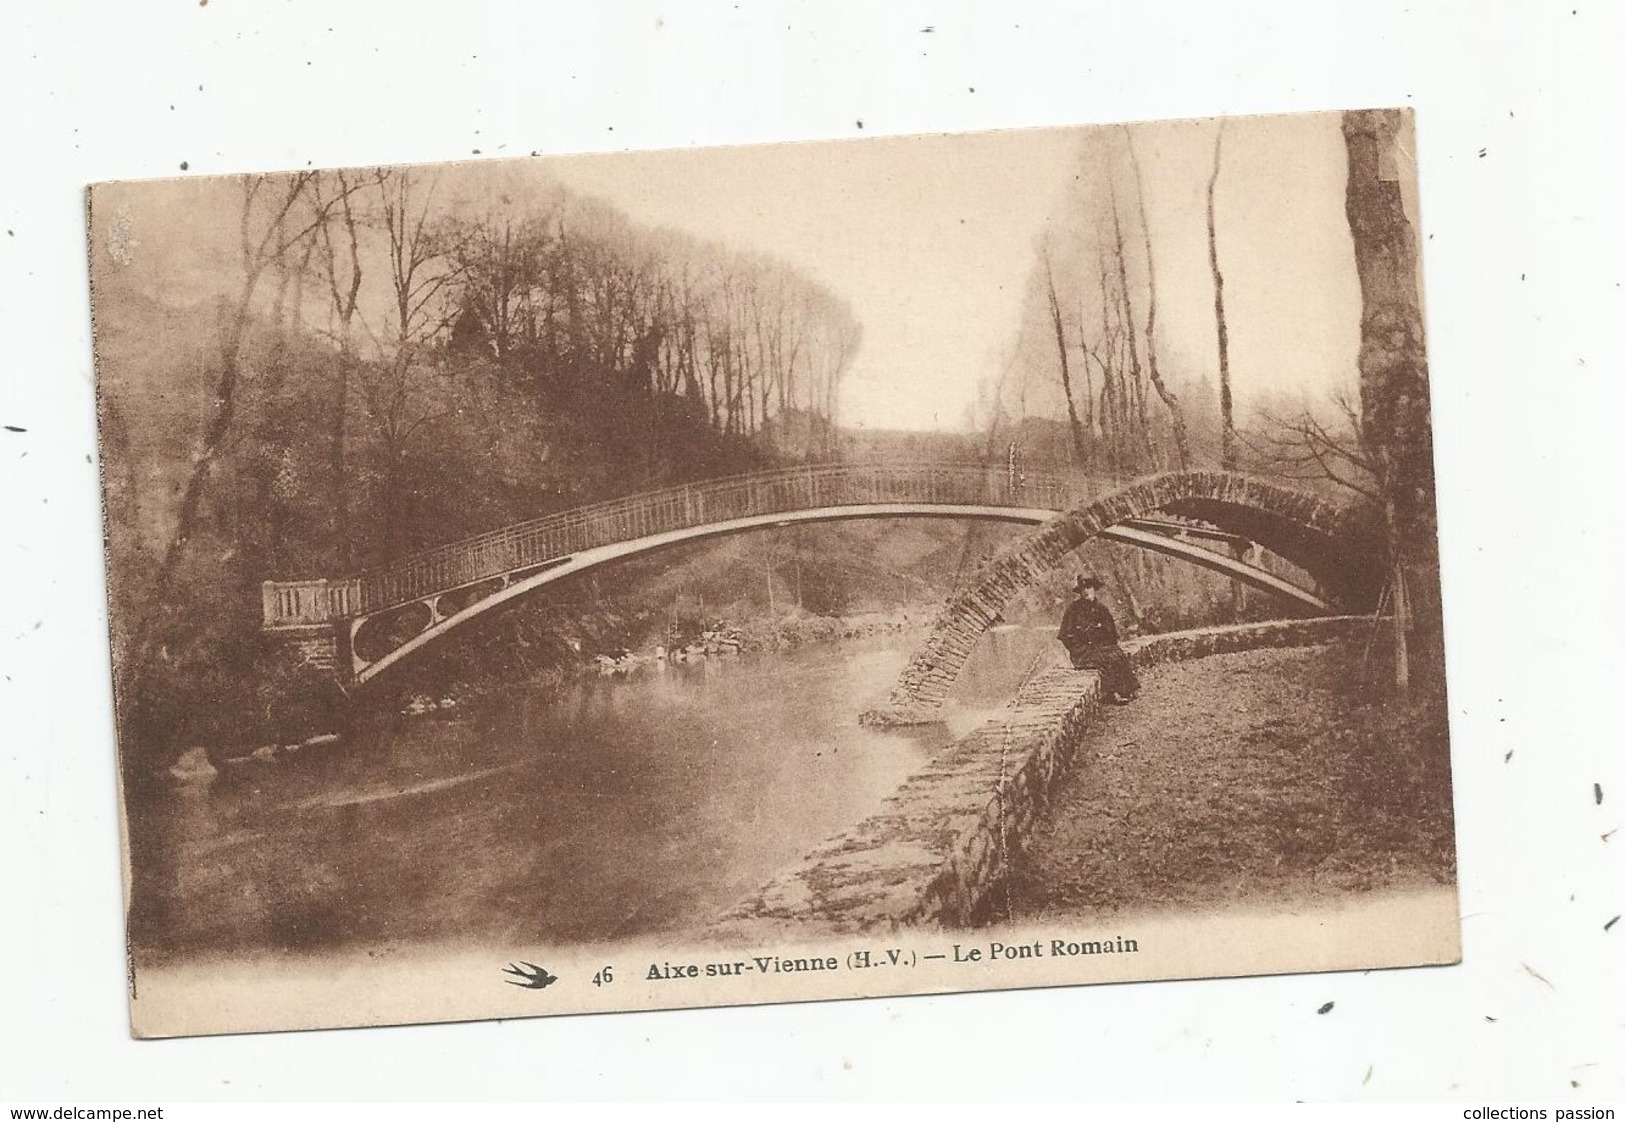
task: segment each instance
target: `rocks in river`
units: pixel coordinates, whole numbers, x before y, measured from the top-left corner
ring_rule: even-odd
[[[400,711],[402,716],[419,717],[434,712],[449,711],[456,708],[459,704],[456,698],[448,696],[436,699],[419,694],[412,694]]]
[[[186,749],[168,770],[168,774],[171,778],[182,781],[204,779],[214,776],[216,767],[208,751],[202,747],[193,747]]]
[[[623,650],[617,655],[601,654],[594,656],[593,664],[601,675],[623,675],[629,673],[638,665],[650,661],[650,657]]]
[[[905,609],[887,612],[873,612],[841,617],[806,615],[789,616],[756,625],[746,643],[748,649],[786,649],[806,644],[861,639],[908,630],[917,623]]]
[[[774,621],[764,621],[742,627],[718,621],[684,645],[658,645],[645,652],[612,651],[595,655],[588,664],[588,669],[603,675],[624,675],[644,666],[661,666],[667,663],[684,663],[719,657],[728,657],[755,650],[780,650],[808,643],[858,639],[905,630],[915,623],[907,611],[896,611],[841,618],[804,615],[786,616]]]
[[[719,624],[716,628],[703,631],[696,640],[682,647],[668,649],[662,646],[656,648],[651,660],[658,661],[684,662],[702,659],[706,657],[736,655],[746,647],[745,634],[738,628],[724,626]]]

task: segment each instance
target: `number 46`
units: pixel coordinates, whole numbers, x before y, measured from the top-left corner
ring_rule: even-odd
[[[592,984],[596,987],[609,984],[613,982],[613,968],[609,966],[605,966],[596,973],[591,980]]]

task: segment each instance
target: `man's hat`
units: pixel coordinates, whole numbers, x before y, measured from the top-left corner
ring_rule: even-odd
[[[1096,576],[1092,574],[1084,574],[1077,578],[1074,590],[1076,592],[1082,592],[1086,589],[1092,588],[1097,590],[1103,587],[1103,582]]]

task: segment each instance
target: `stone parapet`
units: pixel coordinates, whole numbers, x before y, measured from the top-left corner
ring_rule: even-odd
[[[1124,641],[1121,646],[1137,668],[1235,650],[1298,645],[1344,637],[1373,622],[1372,616],[1330,616],[1211,627],[1146,636]],[[862,725],[881,728],[928,724],[942,720],[941,703],[922,700],[900,700],[896,692],[888,703],[864,711],[858,719]],[[953,674],[945,669],[935,669],[924,676],[934,680],[941,678],[940,697],[952,684]],[[979,635],[967,639],[972,646]]]
[[[1362,636],[1380,622],[1380,617],[1359,616],[1333,616],[1271,621],[1188,630],[1141,637],[1122,642],[1122,648],[1137,668],[1153,666],[1164,662],[1181,661],[1232,651],[1297,646]]]

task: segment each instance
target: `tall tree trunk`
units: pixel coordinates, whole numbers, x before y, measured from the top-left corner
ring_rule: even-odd
[[[1154,389],[1169,412],[1180,470],[1189,468],[1190,458],[1188,430],[1182,407],[1177,396],[1168,386],[1161,376],[1156,349],[1155,328],[1157,309],[1157,290],[1152,246],[1146,212],[1143,179],[1133,142],[1132,131],[1124,128],[1135,181],[1137,202],[1147,268],[1148,292],[1148,309],[1145,329],[1147,370]]]
[[[1441,632],[1437,599],[1437,560],[1428,376],[1417,269],[1417,236],[1405,212],[1399,169],[1400,137],[1410,135],[1409,121],[1399,109],[1345,112],[1342,124],[1348,158],[1346,207],[1363,301],[1360,354],[1362,434],[1378,476],[1391,564],[1391,580],[1396,603],[1395,650],[1396,685],[1403,689],[1409,681],[1408,617],[1413,617],[1426,634],[1431,655]]]
[[[1047,247],[1044,256],[1048,300],[1059,359],[1062,386],[1066,402],[1075,461],[1081,470],[1087,472],[1089,465],[1088,449],[1083,427],[1076,406],[1073,392],[1068,351],[1061,311],[1056,290]]]
[[[1221,433],[1221,465],[1226,471],[1235,470],[1238,458],[1228,355],[1228,332],[1224,304],[1223,278],[1217,252],[1215,210],[1216,185],[1219,174],[1222,149],[1222,123],[1215,140],[1213,168],[1208,184],[1206,209],[1209,257],[1213,285],[1220,387]]]
[[[350,572],[353,561],[353,542],[348,516],[348,484],[346,462],[348,399],[355,358],[353,330],[363,272],[357,219],[351,199],[354,188],[341,171],[336,174],[339,192],[338,204],[345,238],[345,259],[342,266],[329,221],[324,217],[319,229],[332,306],[338,328],[339,351],[336,360],[330,447],[331,495],[330,499],[331,535],[335,551],[335,560],[340,572]],[[319,190],[315,202],[325,215],[332,207],[323,208]]]
[[[1115,397],[1120,409],[1120,432],[1131,427],[1128,423],[1134,403],[1130,390],[1129,380],[1136,385],[1143,379],[1137,340],[1137,329],[1127,277],[1124,244],[1114,186],[1112,186],[1110,202],[1113,225],[1115,259],[1119,292],[1123,314],[1123,329],[1128,351],[1128,365],[1124,381]],[[1154,471],[1159,467],[1156,447],[1151,435],[1142,423],[1141,434],[1151,460],[1151,467]]]
[[[350,346],[346,339],[337,361],[330,455],[330,468],[332,476],[331,523],[337,565],[341,573],[351,572],[353,557],[353,546],[348,517],[348,483],[346,475],[346,456],[348,399],[353,358]]]

